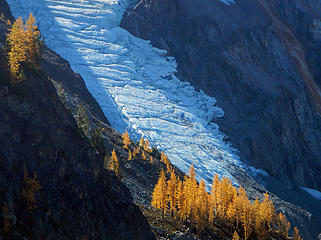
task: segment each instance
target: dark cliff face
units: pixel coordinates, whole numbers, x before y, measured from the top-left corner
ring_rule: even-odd
[[[56,90],[51,80],[65,84],[67,89],[74,92],[82,102],[86,103],[97,119],[106,120],[100,109],[86,89],[82,79],[71,71],[68,64],[58,56],[49,50],[45,49],[42,65],[43,70],[39,75],[27,70],[25,81],[15,86],[10,86],[4,43],[6,26],[5,21],[0,20],[0,35],[1,39],[0,52],[0,188],[1,219],[0,239],[155,239],[147,222],[137,206],[133,204],[131,196],[127,188],[112,174],[103,168],[103,159],[92,146],[78,126],[70,111],[67,110],[57,95]],[[27,189],[24,180],[24,164],[31,178],[35,172],[42,188],[35,194],[37,208],[33,210],[26,209],[26,202],[22,194],[23,189]],[[0,7],[5,6],[5,2],[0,0]],[[5,222],[9,223],[8,228],[4,230]]]
[[[225,112],[225,117],[218,121],[222,131],[226,133],[235,147],[240,151],[240,155],[244,161],[259,168],[263,168],[273,176],[286,183],[321,189],[321,126],[320,67],[321,45],[320,18],[321,1],[292,1],[238,0],[230,6],[224,4],[219,1],[169,0],[141,0],[133,9],[129,9],[122,19],[121,26],[138,37],[151,40],[154,46],[168,50],[168,54],[175,57],[178,63],[178,77],[182,80],[191,82],[196,88],[204,90],[207,94],[215,97]]]

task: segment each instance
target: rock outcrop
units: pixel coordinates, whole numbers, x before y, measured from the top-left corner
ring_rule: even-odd
[[[175,57],[178,63],[178,75],[181,80],[190,82],[198,89],[204,90],[207,94],[217,98],[218,104],[225,112],[225,117],[218,121],[222,131],[228,135],[232,143],[240,152],[241,159],[249,164],[262,169],[286,184],[304,186],[321,190],[321,133],[320,100],[321,70],[320,12],[320,1],[296,1],[237,0],[229,6],[219,1],[206,0],[202,1],[184,0],[141,0],[124,15],[121,26],[138,37],[150,40],[155,47],[168,50],[168,55]]]
[[[72,92],[75,99],[85,104],[96,118],[108,124],[98,105],[88,92],[81,77],[71,71],[68,64],[56,54],[45,48],[42,60],[42,70],[39,74],[31,70],[26,70],[26,80],[16,85],[11,85],[7,67],[7,56],[5,52],[5,47],[6,20],[0,20],[0,37],[2,45],[0,51],[0,193],[1,221],[0,239],[154,239],[148,223],[139,209],[133,202],[129,191],[116,176],[103,168],[103,158],[93,146],[78,126],[72,114],[72,109],[67,110],[57,94],[54,84],[63,85],[62,91]],[[26,184],[24,166],[31,180],[35,175],[41,186],[40,190],[34,191],[36,209],[28,208],[28,200],[34,198],[21,193],[31,189],[30,185]],[[0,12],[5,11],[9,18],[8,9],[5,1],[0,0]]]

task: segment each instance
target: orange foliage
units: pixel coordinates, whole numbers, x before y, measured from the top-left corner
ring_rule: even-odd
[[[167,206],[167,198],[166,194],[167,188],[166,178],[164,170],[162,169],[159,177],[158,182],[155,187],[152,196],[152,200],[151,205],[156,208],[161,209],[162,209],[162,216],[164,216]]]
[[[124,134],[122,135],[123,141],[123,145],[124,143],[123,147],[124,149],[128,149],[128,147],[130,144],[130,138],[128,133],[127,130],[126,130]]]
[[[113,170],[116,175],[117,176],[119,177],[119,161],[115,151],[115,149],[113,149],[111,159],[110,157],[109,168],[112,172]]]
[[[25,79],[23,68],[21,68],[21,64],[28,63],[34,68],[38,68],[38,59],[40,55],[40,33],[37,26],[35,24],[35,19],[31,13],[27,20],[25,26],[21,17],[20,17],[14,22],[7,35],[7,39],[10,50],[8,56],[10,72],[15,83],[21,81]]]
[[[256,237],[263,240],[264,236],[272,231],[277,231],[287,238],[290,225],[285,216],[281,212],[277,218],[273,204],[266,192],[262,203],[256,199],[253,203],[249,200],[245,191],[242,187],[237,188],[233,186],[230,180],[226,178],[219,180],[218,175],[214,176],[211,192],[206,193],[206,183],[202,180],[200,184],[197,184],[195,170],[192,164],[188,174],[185,176],[183,181],[177,178],[173,170],[170,173],[170,179],[166,181],[166,177],[163,169],[154,191],[152,201],[152,206],[163,209],[163,215],[168,208],[171,214],[176,216],[180,221],[188,221],[197,231],[201,235],[205,228],[211,228],[216,219],[220,219],[230,224],[232,228],[237,229],[243,233],[245,239],[252,237]],[[233,239],[239,239],[239,236],[235,230]],[[166,161],[166,155],[162,153],[161,161]],[[299,236],[297,232],[295,236]]]
[[[129,148],[128,156],[129,154],[128,159],[129,161],[132,160],[132,156],[133,158],[131,150]]]

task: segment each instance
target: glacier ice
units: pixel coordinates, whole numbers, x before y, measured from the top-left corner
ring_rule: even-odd
[[[221,117],[225,114],[216,104],[215,99],[195,90],[190,84],[179,80],[174,74],[177,70],[175,59],[167,56],[165,51],[152,47],[149,41],[136,38],[119,26],[122,15],[130,2],[129,0],[43,0],[7,0],[15,16],[27,17],[31,11],[36,18],[46,44],[69,62],[73,70],[83,77],[87,87],[99,104],[113,127],[122,133],[127,129],[132,137],[137,138],[142,135],[150,141],[152,145],[156,146],[167,154],[170,160],[182,170],[187,172],[191,164],[194,164],[198,178],[202,178],[209,184],[215,172],[220,176],[227,176],[237,185],[231,174],[230,165],[237,166],[243,169],[248,169],[240,160],[235,150],[228,144],[224,142],[224,134],[220,132],[217,125],[210,121],[214,118]],[[228,4],[233,1],[224,1]]]

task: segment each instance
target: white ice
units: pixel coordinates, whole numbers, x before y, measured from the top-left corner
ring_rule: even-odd
[[[213,118],[222,117],[224,113],[219,107],[215,106],[216,100],[202,92],[198,92],[186,82],[182,82],[173,74],[177,71],[175,59],[166,56],[166,51],[155,48],[147,41],[136,38],[125,30],[119,27],[120,20],[130,0],[7,0],[15,17],[27,17],[30,12],[35,16],[47,46],[69,61],[73,70],[81,74],[90,92],[95,98],[113,127],[120,132],[129,131],[132,137],[137,137],[141,135],[150,140],[151,144],[164,151],[172,162],[186,173],[192,163],[195,167],[198,179],[202,178],[209,184],[214,174],[231,178],[233,182],[237,184],[231,175],[230,165],[246,168],[240,160],[235,150],[223,141],[224,134],[220,132],[217,125],[210,122]]]
[[[222,2],[228,5],[230,5],[234,3],[234,0],[219,0]]]
[[[299,187],[308,193],[315,198],[319,200],[321,200],[321,192],[317,190],[309,188],[303,187]]]
[[[249,166],[249,169],[251,173],[255,178],[258,174],[263,176],[268,177],[270,176],[267,172],[262,169],[259,169]]]

